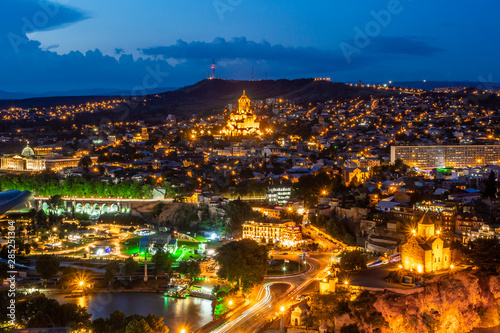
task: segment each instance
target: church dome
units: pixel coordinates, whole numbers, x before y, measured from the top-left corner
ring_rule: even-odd
[[[27,145],[22,151],[21,156],[26,157],[31,157],[35,155],[35,154],[32,148]]]

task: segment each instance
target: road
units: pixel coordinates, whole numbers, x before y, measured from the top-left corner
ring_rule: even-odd
[[[206,330],[201,330],[198,332],[214,332],[218,333],[229,332],[259,332],[266,323],[283,314],[281,308],[287,309],[295,303],[294,298],[302,293],[306,290],[310,290],[313,282],[325,277],[329,268],[330,259],[332,255],[331,251],[324,252],[310,253],[310,257],[306,259],[309,269],[302,273],[292,275],[268,277],[264,278],[264,282],[260,287],[259,292],[254,302],[250,307],[246,307],[230,316],[223,324],[218,327],[206,327]],[[331,250],[337,250],[345,246],[342,242],[338,241],[323,233],[315,228],[310,228],[308,232],[314,240],[320,242],[324,248]],[[276,297],[272,291],[273,287],[281,284],[286,284],[290,286],[285,292]],[[297,260],[299,255],[291,253],[287,255],[274,254],[272,259],[280,259]]]
[[[302,273],[293,275],[266,277],[263,284],[261,285],[256,299],[251,306],[245,308],[230,316],[223,324],[216,328],[208,327],[200,332],[214,332],[218,333],[231,332],[258,332],[264,325],[267,322],[281,313],[280,309],[283,305],[287,309],[293,302],[293,298],[301,294],[310,284],[326,274],[330,252],[326,253],[317,253],[308,258],[307,262],[309,269]],[[289,287],[284,292],[279,295],[272,291],[281,284],[285,284]],[[283,259],[296,260],[297,255],[275,255],[274,258]]]
[[[305,233],[311,236],[312,239],[322,247],[329,250],[336,250],[340,248],[344,248],[348,246],[347,245],[338,240],[333,239],[333,238],[312,225],[308,225],[307,227],[303,227]]]

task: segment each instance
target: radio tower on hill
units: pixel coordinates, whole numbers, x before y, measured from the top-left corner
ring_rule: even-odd
[[[214,57],[212,63],[211,68],[212,72],[211,77],[210,79],[214,79],[216,78],[215,71],[215,61]]]

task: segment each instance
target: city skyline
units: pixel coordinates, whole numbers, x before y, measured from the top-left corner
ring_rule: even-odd
[[[500,50],[496,35],[500,3],[489,1],[476,3],[399,0],[307,3],[301,1],[227,0],[191,1],[135,0],[4,0],[0,28],[0,321],[1,332],[114,333],[362,333],[457,333],[500,332],[500,69],[497,57]]]

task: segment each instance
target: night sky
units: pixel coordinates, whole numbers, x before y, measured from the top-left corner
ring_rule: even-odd
[[[471,2],[459,0],[381,1],[371,0],[340,1],[332,0],[304,1],[282,0],[71,0],[50,1],[29,0],[2,0],[0,21],[0,90],[15,92],[37,92],[100,88],[134,89],[183,86],[203,79],[215,56],[218,76],[227,79],[250,79],[253,65],[255,79],[270,78],[331,77],[333,81],[352,82],[377,82],[416,80],[463,81],[500,80],[498,19],[500,2],[493,0]]]

